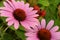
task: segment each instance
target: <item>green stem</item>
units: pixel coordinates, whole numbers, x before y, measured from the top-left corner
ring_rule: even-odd
[[[1,26],[0,29],[1,30],[3,26]]]
[[[4,31],[2,32],[6,32],[6,30],[10,27],[6,27]]]
[[[9,27],[6,27],[4,31],[3,31],[1,35],[1,39],[3,39],[3,37],[6,31]]]

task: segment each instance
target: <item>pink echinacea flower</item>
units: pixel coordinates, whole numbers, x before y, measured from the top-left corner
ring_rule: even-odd
[[[54,22],[52,19],[47,25],[46,27],[46,23],[45,19],[42,19],[41,24],[35,27],[30,28],[30,30],[26,30],[26,31],[25,35],[27,36],[26,40],[60,40],[60,32],[58,31],[59,27],[58,26],[54,26],[53,28]]]
[[[9,22],[7,23],[8,25],[9,26],[14,25],[14,28],[17,29],[19,28],[19,24],[20,24],[26,28],[30,28],[28,27],[32,26],[38,25],[39,22],[38,19],[34,18],[38,16],[39,15],[35,13],[37,13],[37,10],[33,10],[33,7],[29,7],[29,3],[24,3],[24,1],[18,1],[12,0],[12,2],[8,1],[10,0],[5,0],[7,1],[2,3],[4,3],[4,7],[0,7],[0,10],[1,16],[7,17],[6,22]]]

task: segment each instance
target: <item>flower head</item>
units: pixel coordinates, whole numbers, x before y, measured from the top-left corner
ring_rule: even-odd
[[[24,34],[27,36],[26,40],[60,40],[60,32],[58,32],[59,27],[58,26],[54,26],[53,28],[54,21],[52,19],[47,25],[46,27],[46,23],[45,19],[42,19],[41,24],[37,25],[39,26],[34,27],[30,27],[30,30],[25,30],[28,31]]]
[[[8,0],[6,2],[2,2],[4,3],[4,7],[0,7],[1,12],[0,10],[1,16],[7,17],[6,21],[8,22],[8,26],[11,26],[13,24],[15,29],[18,29],[19,28],[19,24],[20,24],[26,28],[30,27],[28,26],[33,26],[38,25],[39,22],[38,19],[34,18],[38,16],[39,15],[35,13],[37,13],[37,10],[33,10],[33,7],[29,7],[29,4],[28,3],[24,3],[24,1],[20,1],[10,0],[13,2],[11,2]]]

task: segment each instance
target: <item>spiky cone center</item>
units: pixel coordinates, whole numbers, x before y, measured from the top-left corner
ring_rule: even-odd
[[[16,20],[20,21],[24,21],[26,17],[25,11],[21,9],[16,9],[15,11],[14,9],[13,15]]]
[[[50,31],[45,29],[42,29],[38,31],[37,36],[40,40],[50,40],[51,39],[51,35]]]

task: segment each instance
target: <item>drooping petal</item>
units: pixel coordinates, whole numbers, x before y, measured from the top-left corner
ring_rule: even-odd
[[[20,22],[16,21],[14,23],[14,28],[17,29],[19,28],[19,23]]]
[[[9,26],[11,26],[14,22],[11,20],[6,24]]]

